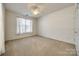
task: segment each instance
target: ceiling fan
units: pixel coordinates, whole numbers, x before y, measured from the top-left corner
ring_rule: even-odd
[[[34,15],[38,15],[40,12],[40,8],[37,6],[33,6],[31,7],[31,11]]]

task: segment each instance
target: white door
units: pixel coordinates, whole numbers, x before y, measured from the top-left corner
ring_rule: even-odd
[[[75,22],[75,41],[77,54],[79,57],[79,4],[76,5],[76,9]]]
[[[3,10],[3,6],[0,2],[0,55],[5,52],[5,48],[4,39],[4,15],[2,14],[4,14]]]

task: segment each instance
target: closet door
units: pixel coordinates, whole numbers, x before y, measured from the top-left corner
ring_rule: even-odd
[[[76,9],[75,22],[75,41],[77,54],[79,57],[79,4],[76,4]]]
[[[5,42],[4,37],[4,10],[2,9],[4,9],[2,4],[0,2],[0,55],[5,52],[5,48],[3,47],[5,47],[4,40]]]

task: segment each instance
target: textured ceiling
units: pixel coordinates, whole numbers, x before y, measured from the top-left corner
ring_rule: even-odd
[[[35,3],[37,4],[33,3],[6,3],[4,4],[6,9],[20,14],[23,15],[27,15],[33,17],[40,17],[49,13],[53,12],[57,10],[59,10],[63,8],[68,7],[73,5],[75,4],[69,3]],[[40,14],[39,14],[35,16],[31,13],[29,8],[34,5],[37,6],[40,8]]]

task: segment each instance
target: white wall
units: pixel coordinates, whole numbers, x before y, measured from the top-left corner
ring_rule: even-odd
[[[5,41],[4,38],[5,40],[4,35],[4,12],[5,10],[2,4],[0,2],[0,55],[5,52],[5,48],[4,41]]]
[[[33,32],[32,33],[28,33],[20,35],[17,35],[16,32],[16,18],[18,17],[22,17],[27,18],[22,15],[15,13],[11,11],[6,10],[6,23],[5,21],[6,25],[5,23],[6,26],[5,30],[6,28],[6,40],[10,40],[17,39],[29,36],[36,35],[36,19],[32,19],[33,21]]]
[[[67,42],[70,43],[74,43],[73,37],[74,33],[73,30],[74,32],[74,18],[75,6],[70,6],[72,7],[63,8],[65,9],[59,10],[44,16],[39,19],[38,20],[38,35],[39,35],[50,38],[55,39],[61,41]]]

